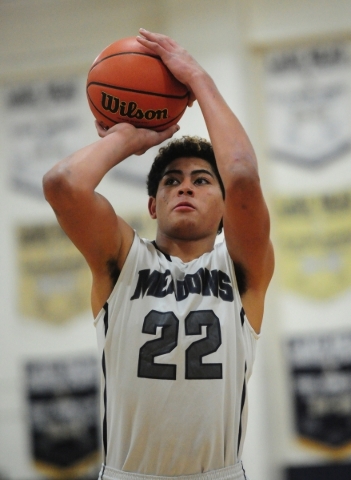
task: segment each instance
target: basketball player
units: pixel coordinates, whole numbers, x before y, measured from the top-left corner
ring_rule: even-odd
[[[263,315],[265,294],[273,272],[273,252],[269,237],[269,215],[261,190],[255,153],[243,128],[218,91],[212,79],[187,52],[169,37],[140,30],[139,42],[160,57],[176,78],[187,86],[190,92],[189,103],[197,99],[205,120],[211,142],[188,137],[173,141],[158,154],[148,177],[149,207],[150,216],[157,221],[156,241],[142,240],[95,189],[109,170],[133,154],[139,154],[173,136],[179,127],[173,126],[162,132],[135,128],[128,124],[119,124],[106,131],[97,125],[100,140],[80,150],[57,164],[44,177],[45,196],[56,213],[59,223],[86,259],[92,272],[92,308],[95,319],[102,372],[101,402],[104,461],[100,474],[101,479],[133,480],[175,476],[184,480],[247,479],[241,460],[247,420],[247,382],[251,373]],[[215,245],[216,236],[223,223],[225,241]]]

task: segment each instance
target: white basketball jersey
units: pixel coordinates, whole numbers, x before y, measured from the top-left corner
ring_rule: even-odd
[[[152,242],[142,239],[136,234],[131,249],[112,293],[95,321],[102,368],[101,403],[103,446],[106,467],[121,471],[156,476],[176,476],[202,473],[231,466],[240,461],[247,421],[247,382],[252,370],[257,335],[249,324],[242,307],[232,261],[224,243],[217,244],[212,251],[188,263],[161,253]]]

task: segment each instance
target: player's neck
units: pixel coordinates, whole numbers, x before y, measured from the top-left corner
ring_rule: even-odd
[[[195,240],[171,238],[162,233],[158,232],[156,236],[156,244],[158,249],[162,252],[168,255],[178,257],[184,262],[189,262],[199,257],[205,253],[212,251],[214,246],[215,238],[209,237],[202,239],[197,239]]]

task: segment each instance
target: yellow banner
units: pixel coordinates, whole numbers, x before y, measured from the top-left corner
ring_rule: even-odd
[[[88,267],[83,257],[57,224],[26,226],[18,228],[19,285],[19,310],[25,316],[30,317],[58,324],[66,321],[90,308],[91,275]]]
[[[330,298],[348,289],[351,284],[351,190],[311,196],[276,196],[273,200],[273,208],[275,215],[275,226],[277,265],[283,287],[309,297],[320,299]]]
[[[156,239],[156,225],[157,227],[156,221],[152,219],[148,213],[143,213],[141,214],[132,214],[128,216],[124,217],[127,222],[131,227],[137,231],[138,235],[142,238],[146,238],[151,241]]]

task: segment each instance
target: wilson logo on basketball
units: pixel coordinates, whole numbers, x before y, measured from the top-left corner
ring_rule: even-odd
[[[151,120],[155,119],[159,120],[168,118],[168,109],[156,110],[151,109],[144,111],[138,107],[137,103],[132,101],[128,102],[122,101],[117,97],[115,97],[102,91],[101,94],[101,105],[104,110],[110,112],[114,114],[118,113],[121,116],[130,118]]]

